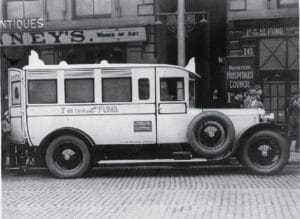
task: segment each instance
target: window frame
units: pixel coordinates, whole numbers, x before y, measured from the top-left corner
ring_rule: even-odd
[[[182,77],[178,76],[179,77],[160,77],[159,84],[159,98],[160,102],[182,102],[186,101],[186,96],[185,98],[186,93],[185,88],[185,79],[182,75]],[[165,79],[181,79],[179,80],[183,82],[183,89],[182,87],[183,93],[183,99],[181,100],[162,100],[161,95],[162,95],[161,88],[161,84],[162,80],[164,80]]]
[[[28,79],[27,82],[27,94],[28,92],[27,99],[27,104],[30,105],[42,105],[57,104],[58,102],[58,79],[54,78],[56,79],[52,78],[54,79]],[[55,102],[39,103],[30,103],[30,93],[29,89],[30,87],[29,85],[31,81],[55,81],[55,86],[56,98]]]
[[[150,100],[150,79],[145,77],[141,78],[139,78],[138,81],[138,99],[141,101],[145,101]],[[141,98],[140,93],[141,95],[140,88],[140,81],[141,81],[143,80],[147,80],[148,82],[148,88],[147,86],[148,90],[148,97],[144,99]]]
[[[64,19],[60,20],[55,20],[57,19],[53,20],[51,19],[50,21],[49,17],[48,4],[48,2],[52,0],[44,0],[44,9],[45,13],[44,13],[45,15],[43,16],[47,19],[45,19],[49,24],[49,22],[52,23],[63,22],[67,20],[68,6],[68,4],[66,0],[62,0],[64,1],[63,4],[65,8],[64,12],[63,10],[64,15]],[[72,5],[71,3],[71,7],[73,7]]]
[[[93,78],[65,78],[64,81],[64,103],[69,104],[86,104],[95,103],[95,79]],[[93,84],[92,93],[93,97],[92,95],[92,101],[84,102],[67,102],[67,94],[66,90],[67,92],[66,81],[68,80],[74,80],[72,81],[77,80],[77,81],[80,80],[92,80]]]
[[[278,8],[291,8],[296,7],[300,4],[298,3],[293,3],[285,4],[281,4],[281,0],[277,0],[277,4]]]
[[[133,90],[132,81],[132,77],[102,77],[101,82],[101,98],[103,103],[132,103],[133,101],[133,92],[132,88]],[[130,81],[130,100],[128,101],[105,101],[104,98],[104,88],[103,83],[104,85],[103,81],[107,79],[129,79]]]
[[[22,2],[23,4],[23,8],[22,8],[23,13],[23,17],[21,18],[15,18],[12,20],[21,19],[26,19],[37,18],[41,18],[45,20],[46,7],[45,6],[45,0],[3,0],[3,7],[2,11],[3,13],[3,17],[6,19],[10,19],[12,18],[8,18],[7,8],[8,8],[7,6],[8,2]],[[41,2],[42,8],[42,16],[40,17],[32,17],[26,18],[25,15],[25,11],[24,2],[27,1],[37,1]]]
[[[189,81],[189,107],[191,107],[195,108],[196,106],[196,79],[192,78],[190,78]],[[191,82],[193,85],[193,89],[191,90]],[[193,96],[191,96],[191,92],[192,90],[193,92]],[[191,98],[192,97],[195,99],[191,100]]]
[[[113,0],[109,0],[111,1],[111,13],[101,14],[95,14],[94,3],[95,0],[91,0],[93,1],[93,15],[77,15],[76,12],[76,0],[72,0],[72,18],[75,19],[80,19],[97,18],[111,18],[113,13]]]
[[[14,106],[20,106],[21,104],[21,81],[12,81],[11,84],[11,105]],[[17,84],[17,85],[19,88],[19,102],[17,103],[14,102],[14,98],[13,96],[15,92],[13,91],[14,87],[13,85],[16,84]]]
[[[239,1],[244,1],[244,6],[245,4],[244,8],[238,9],[232,9],[230,8],[231,4],[231,0],[229,1],[228,2],[228,10],[230,11],[234,11],[232,12],[237,11],[246,11],[247,9],[247,0],[241,0]]]

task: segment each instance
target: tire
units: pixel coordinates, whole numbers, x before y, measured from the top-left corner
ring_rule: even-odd
[[[49,169],[52,174],[59,178],[76,178],[80,177],[88,170],[91,165],[91,155],[90,151],[88,147],[83,140],[74,136],[70,135],[64,135],[57,138],[50,143],[46,151],[45,157],[46,163]]]
[[[239,159],[244,166],[252,172],[256,174],[263,174],[267,175],[276,173],[280,171],[287,163],[289,159],[289,149],[287,140],[283,136],[276,132],[267,130],[263,130],[252,135],[245,143],[239,150]]]
[[[197,154],[207,158],[218,156],[228,151],[233,143],[235,138],[235,131],[234,126],[230,119],[224,114],[220,112],[212,111],[207,111],[209,112],[204,112],[195,117],[191,122],[188,128],[188,141],[192,148]]]

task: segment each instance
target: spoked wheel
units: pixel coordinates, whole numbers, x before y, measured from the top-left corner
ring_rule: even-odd
[[[189,143],[194,151],[198,154],[204,157],[209,158],[221,155],[226,153],[231,147],[235,137],[235,130],[232,122],[225,114],[215,111],[208,111],[202,113],[198,115],[193,119],[189,125],[188,130],[188,139]]]
[[[279,171],[287,164],[289,157],[289,149],[288,144],[285,138],[279,134],[275,132],[269,131],[262,131],[258,132],[252,136],[246,141],[245,145],[241,145],[240,154],[240,158],[243,164],[249,169],[255,173],[262,174],[271,174],[275,173]]]
[[[226,138],[225,139],[226,134],[225,130],[223,126],[217,122],[213,121],[207,121],[200,125],[197,130],[197,136],[196,134],[197,140],[202,146],[208,150],[215,150],[223,146],[224,142],[225,142]]]
[[[91,155],[88,146],[80,139],[73,136],[67,135],[65,136],[61,136],[51,142],[46,152],[46,162],[49,169],[54,175],[60,178],[75,178],[80,177],[87,171],[90,166],[91,162]]]

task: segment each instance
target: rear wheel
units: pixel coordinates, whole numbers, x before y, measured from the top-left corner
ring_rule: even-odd
[[[65,135],[59,137],[52,141],[46,151],[45,159],[48,167],[51,172],[57,177],[62,178],[74,178],[81,177],[89,168],[91,164],[91,156],[90,151],[87,145],[81,139],[74,136],[69,135]]]
[[[251,171],[258,174],[273,174],[279,171],[287,164],[289,157],[289,149],[288,144],[285,138],[278,133],[271,131],[266,130],[258,132],[253,135],[246,141],[244,145],[241,145],[239,156],[239,160],[241,160],[241,163],[247,167]]]

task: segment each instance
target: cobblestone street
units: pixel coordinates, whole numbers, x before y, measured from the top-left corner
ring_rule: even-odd
[[[54,179],[46,169],[32,170],[25,176],[20,175],[15,171],[11,171],[3,176],[2,185],[3,193],[2,202],[3,218],[139,218],[299,218],[300,213],[299,168],[298,164],[289,164],[279,175],[271,176],[263,176],[251,175],[243,168],[239,166],[201,166],[184,168],[174,167],[122,167],[117,168],[107,167],[94,169],[84,178],[72,180]]]

